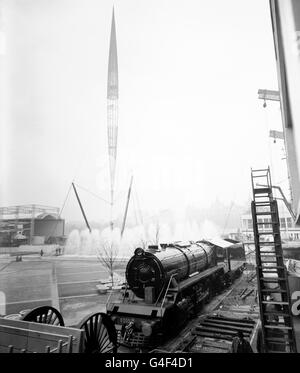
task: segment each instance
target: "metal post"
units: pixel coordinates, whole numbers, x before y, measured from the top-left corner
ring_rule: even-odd
[[[14,346],[13,345],[9,345],[8,348],[8,353],[13,353]]]
[[[68,339],[68,342],[67,353],[72,353],[72,348],[73,338],[71,334]]]
[[[30,244],[32,244],[33,240],[34,233],[34,229],[35,213],[35,205],[32,205],[32,215],[31,219],[30,232]]]
[[[15,232],[16,234],[18,233],[18,229],[19,213],[19,207],[18,205],[16,209],[15,220]]]
[[[121,237],[122,237],[124,232],[126,221],[128,210],[129,203],[130,199],[131,191],[133,180],[133,176],[131,176],[130,186],[129,187],[127,199],[125,210],[123,221],[121,232]]]
[[[91,233],[91,229],[86,216],[83,208],[79,197],[75,186],[73,182],[72,184],[73,188],[78,202],[83,216],[88,229],[89,229],[90,234]]]
[[[226,252],[228,267],[228,271],[231,271],[231,266],[230,257],[230,253],[229,248],[226,248]]]
[[[62,353],[63,343],[63,342],[64,341],[60,340],[59,339],[57,349],[57,353]]]

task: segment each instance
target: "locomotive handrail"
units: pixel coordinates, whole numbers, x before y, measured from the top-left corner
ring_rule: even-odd
[[[163,286],[159,294],[159,295],[156,300],[155,305],[156,307],[158,303],[164,290],[164,288]],[[174,272],[170,274],[170,281],[171,281],[173,277],[177,275],[177,270],[173,270],[172,272]],[[167,289],[167,291],[169,287],[168,285]]]
[[[162,286],[162,288],[159,294],[155,303],[155,307],[157,305],[162,293],[163,293],[164,288]]]
[[[166,291],[160,308],[161,318],[162,316],[162,310],[167,294],[168,290],[169,290],[172,279],[175,275],[176,274],[172,274],[170,277]]]

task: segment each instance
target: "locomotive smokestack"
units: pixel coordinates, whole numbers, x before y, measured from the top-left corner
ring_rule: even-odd
[[[141,248],[137,248],[136,250],[135,248],[134,255],[136,256],[140,256],[144,255],[144,250]]]

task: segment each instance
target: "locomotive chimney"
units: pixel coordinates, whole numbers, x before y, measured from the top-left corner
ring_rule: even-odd
[[[160,246],[162,251],[166,250],[167,246],[169,245],[165,243],[161,243]]]

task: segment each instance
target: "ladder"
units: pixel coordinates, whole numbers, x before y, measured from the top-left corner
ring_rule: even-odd
[[[261,335],[262,339],[263,352],[273,353],[284,352],[297,352],[296,343],[291,310],[291,304],[287,273],[284,263],[280,232],[280,225],[277,202],[273,197],[270,168],[265,169],[259,169],[255,170],[251,169],[251,176],[253,196],[253,200],[251,204],[256,260],[256,268],[258,292],[258,296],[262,329]]]

